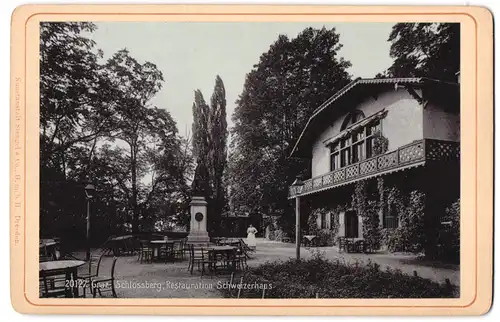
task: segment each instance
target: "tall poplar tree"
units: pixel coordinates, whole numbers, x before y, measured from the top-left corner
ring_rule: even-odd
[[[227,163],[227,139],[228,133],[227,129],[225,87],[221,78],[217,75],[215,82],[214,90],[211,99],[209,119],[209,126],[211,145],[209,153],[209,159],[210,165],[209,169],[213,193],[213,211],[211,215],[212,226],[217,228],[217,223],[220,221],[221,215],[224,210],[226,202],[225,193],[224,178],[223,178]]]
[[[203,187],[208,204],[209,217],[208,226],[210,232],[215,233],[220,224],[221,215],[225,208],[226,203],[224,181],[223,177],[227,162],[227,139],[228,133],[227,129],[225,87],[221,77],[217,76],[215,82],[214,90],[210,102],[210,106],[206,103],[200,90],[195,90],[195,99],[193,105],[193,150],[198,166],[198,170],[195,174],[195,182],[209,183]],[[200,171],[200,166],[208,171]],[[200,178],[200,176],[205,176],[208,178]]]

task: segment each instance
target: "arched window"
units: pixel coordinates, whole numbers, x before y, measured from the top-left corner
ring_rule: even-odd
[[[336,170],[354,163],[356,163],[375,156],[374,145],[374,136],[381,131],[381,124],[379,119],[369,120],[367,124],[349,128],[352,125],[366,118],[363,112],[359,110],[354,110],[347,115],[343,121],[340,132],[345,131],[345,135],[336,141],[330,144],[330,171]]]
[[[345,118],[343,122],[341,127],[341,131],[345,130],[347,127],[365,118],[365,116],[363,112],[359,110],[355,110],[355,111],[349,113]]]

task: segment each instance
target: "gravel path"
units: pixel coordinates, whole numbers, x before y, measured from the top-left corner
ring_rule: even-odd
[[[187,259],[181,262],[171,263],[139,263],[136,256],[124,256],[118,258],[115,272],[118,297],[123,298],[222,298],[220,288],[229,281],[229,276],[203,276],[195,270],[192,276],[187,269],[188,263]],[[339,253],[335,247],[323,247],[314,249],[320,252],[328,259],[340,259],[350,263],[371,261],[379,264],[383,269],[388,266],[412,275],[415,270],[419,276],[443,283],[447,277],[455,285],[459,285],[460,277],[459,265],[441,265],[420,261],[414,256],[403,254],[357,254]],[[269,241],[258,239],[257,250],[252,259],[248,261],[249,266],[254,267],[269,261],[284,260],[295,257],[295,248],[294,244]],[[101,266],[100,275],[109,276],[112,257],[104,257]],[[301,254],[302,258],[310,258],[313,254],[312,249],[301,248]]]
[[[301,258],[311,258],[314,252],[320,252],[326,258],[334,260],[339,259],[348,263],[371,261],[380,265],[382,270],[389,266],[394,269],[398,269],[407,274],[412,274],[415,270],[419,276],[428,279],[441,283],[445,283],[445,279],[449,279],[452,284],[456,285],[460,285],[460,272],[459,265],[427,262],[419,259],[415,255],[403,254],[380,253],[374,254],[363,254],[339,252],[336,247],[305,248],[301,247]],[[257,255],[255,260],[249,261],[249,266],[257,266],[267,261],[284,260],[291,258],[295,258],[295,245],[290,243],[282,243],[260,239],[257,245]]]

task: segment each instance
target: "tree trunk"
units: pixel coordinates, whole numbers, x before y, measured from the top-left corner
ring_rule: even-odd
[[[132,199],[131,201],[133,213],[132,222],[132,233],[139,233],[139,215],[137,201],[137,161],[136,148],[135,143],[131,148],[131,170],[132,192]]]

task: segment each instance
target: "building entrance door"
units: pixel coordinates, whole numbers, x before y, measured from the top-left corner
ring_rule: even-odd
[[[358,218],[357,214],[353,211],[347,211],[345,214],[346,223],[346,227],[345,228],[346,232],[345,236],[348,238],[358,238]]]

